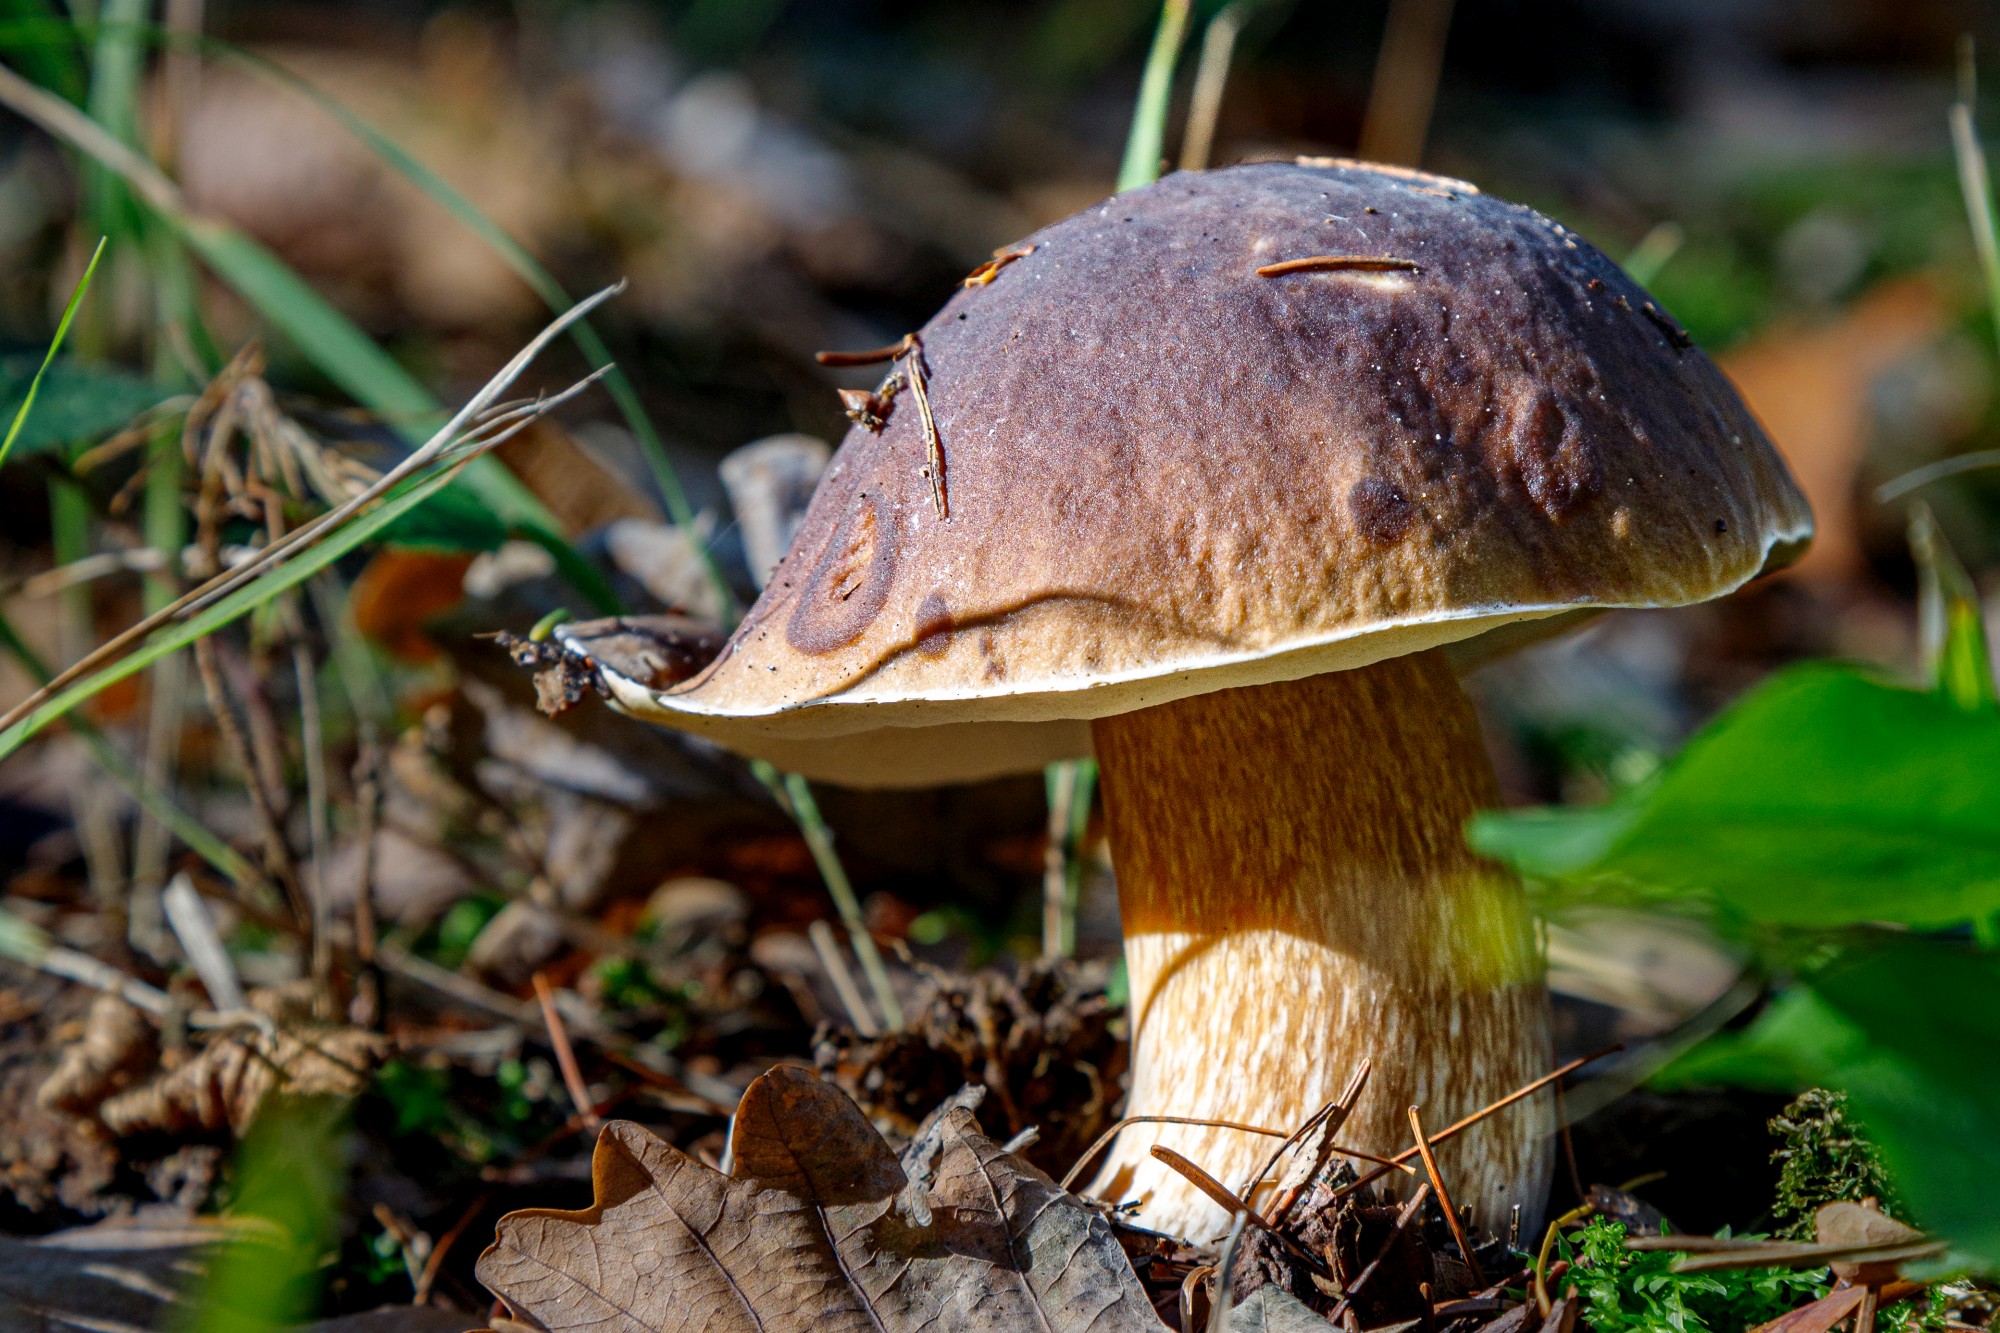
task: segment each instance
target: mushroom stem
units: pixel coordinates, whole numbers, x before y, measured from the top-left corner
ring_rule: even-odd
[[[1468,851],[1463,822],[1496,800],[1496,785],[1474,714],[1443,655],[1433,651],[1299,680],[1211,692],[1093,722],[1123,920],[1135,1049],[1128,1114],[1176,1114],[1291,1128],[1336,1094],[1361,1059],[1374,1060],[1373,1082],[1339,1137],[1344,1144],[1385,1157],[1406,1146],[1410,1105],[1438,1124],[1471,1112],[1534,1079],[1552,1059],[1542,965],[1519,881]],[[1142,1198],[1145,1225],[1201,1239],[1228,1225],[1220,1209],[1147,1154],[1163,1141],[1227,1182],[1241,1183],[1259,1165],[1260,1143],[1225,1129],[1142,1126],[1121,1133],[1091,1191],[1112,1200]],[[1551,1163],[1543,1111],[1497,1116],[1440,1148],[1441,1169],[1481,1225],[1496,1227],[1516,1202],[1530,1221],[1542,1211]]]

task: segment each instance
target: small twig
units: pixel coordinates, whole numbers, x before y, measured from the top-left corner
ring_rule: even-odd
[[[1475,1288],[1485,1286],[1485,1277],[1463,1229],[1463,1223],[1450,1198],[1429,1139],[1424,1134],[1418,1107],[1408,1107],[1409,1122],[1428,1177],[1452,1235],[1470,1272]]]
[[[893,345],[856,352],[823,351],[815,353],[816,363],[829,367],[853,367],[899,361],[903,363],[905,380],[919,411],[926,462],[921,474],[926,478],[938,518],[949,518],[942,443],[929,395],[922,343],[918,335],[911,332]],[[886,399],[889,384],[885,380],[884,386],[863,400],[853,400],[843,395],[852,413],[857,410],[868,416],[879,416],[876,405]]]
[[[1444,1142],[1501,1110],[1526,1098],[1557,1080],[1597,1060],[1623,1049],[1623,1043],[1616,1043],[1599,1051],[1573,1060],[1449,1126],[1431,1137],[1430,1142],[1434,1145]],[[1356,1180],[1335,1190],[1333,1198],[1337,1199],[1360,1189],[1387,1174],[1391,1167],[1382,1166],[1363,1174]],[[1397,1165],[1405,1164],[1419,1153],[1415,1146],[1398,1153],[1391,1161]]]
[[[892,345],[856,352],[822,351],[816,352],[814,358],[819,365],[832,368],[857,367],[896,361],[908,354],[915,335],[905,335],[902,339]]]
[[[1271,1235],[1299,1260],[1324,1275],[1328,1275],[1325,1265],[1307,1251],[1294,1239],[1281,1231],[1196,1163],[1171,1149],[1156,1145],[1149,1150],[1152,1157],[1176,1172],[1217,1205],[1238,1218],[1238,1226],[1245,1219]]]
[[[380,779],[380,747],[372,721],[364,720],[354,775],[359,867],[355,893],[353,930],[357,962],[353,1022],[371,1029],[379,1027],[385,1017],[380,972],[376,957],[378,928],[374,902],[375,869],[382,803],[382,785]]]
[[[1284,260],[1260,266],[1255,271],[1259,277],[1275,277],[1296,272],[1315,271],[1360,271],[1364,272],[1419,271],[1421,267],[1414,261],[1393,256],[1321,255]]]
[[[929,396],[922,344],[914,335],[910,335],[911,348],[905,361],[909,386],[919,412],[926,458],[923,474],[928,482],[937,516],[942,520],[949,517],[944,471],[945,463],[941,440]]]
[[[1340,1324],[1344,1315],[1352,1314],[1352,1302],[1362,1292],[1393,1250],[1401,1235],[1415,1218],[1429,1196],[1431,1188],[1429,1181],[1421,1184],[1400,1212],[1393,1226],[1370,1261],[1347,1287],[1340,1301],[1328,1316],[1328,1322]]]
[[[418,1306],[426,1305],[446,1256],[474,1220],[491,1200],[490,1191],[477,1196],[454,1223],[433,1245],[415,1282],[411,1304]]]
[[[823,920],[816,919],[808,925],[809,938],[831,983],[856,1030],[864,1037],[876,1037],[880,1031],[852,974],[840,952],[838,941],[831,927]]]
[[[544,973],[538,969],[533,975],[533,984],[550,1040],[555,1052],[564,1082],[585,1128],[595,1130],[600,1123],[584,1081],[564,1024],[557,1010],[552,990]]]
[[[1323,1110],[1318,1150],[1306,1172],[1298,1173],[1295,1186],[1279,1199],[1274,1209],[1274,1217],[1282,1224],[1327,1164],[1331,1154],[1329,1147],[1357,1103],[1372,1073],[1372,1059],[1364,1057],[1337,1098]],[[1279,1154],[1275,1152],[1246,1193],[1249,1198],[1285,1149],[1281,1146]],[[1297,1136],[1301,1141],[1306,1135]]]
[[[1275,1138],[1288,1138],[1287,1132],[1236,1122],[1216,1119],[1162,1115],[1135,1115],[1121,1118],[1101,1134],[1071,1168],[1060,1183],[1061,1188],[1068,1190],[1079,1175],[1118,1134],[1130,1126],[1147,1123],[1186,1125],[1228,1129]]]

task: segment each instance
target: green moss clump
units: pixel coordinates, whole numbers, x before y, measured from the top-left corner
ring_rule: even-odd
[[[1769,1128],[1782,1142],[1771,1160],[1781,1168],[1773,1214],[1781,1225],[1780,1236],[1787,1239],[1812,1240],[1814,1215],[1826,1203],[1876,1198],[1885,1210],[1899,1216],[1903,1213],[1876,1147],[1848,1116],[1846,1094],[1822,1089],[1808,1089],[1769,1122]]]

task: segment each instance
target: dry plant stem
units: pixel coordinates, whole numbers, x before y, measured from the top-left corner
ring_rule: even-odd
[[[1462,1220],[1450,1197],[1432,1147],[1422,1128],[1419,1108],[1413,1105],[1408,1111],[1410,1126],[1428,1178],[1452,1235],[1470,1272],[1475,1287],[1485,1286],[1485,1277],[1465,1233]]]
[[[886,968],[872,935],[868,930],[860,906],[807,782],[796,774],[786,774],[782,780],[784,794],[845,925],[855,952],[889,1030],[901,1029],[904,1019]]]
[[[364,723],[354,776],[359,871],[356,885],[353,929],[357,964],[354,982],[355,993],[350,1021],[363,1028],[377,1029],[385,1017],[380,972],[376,958],[378,928],[374,902],[375,859],[382,803],[380,774],[381,756],[379,742],[372,723]]]
[[[1181,1175],[1224,1210],[1268,1233],[1302,1263],[1323,1275],[1331,1277],[1323,1262],[1309,1252],[1293,1238],[1276,1227],[1199,1166],[1171,1149],[1155,1145],[1151,1155]]]
[[[584,1081],[563,1021],[556,1007],[552,990],[544,973],[538,969],[533,975],[533,984],[550,1040],[555,1052],[566,1088],[585,1127],[594,1131],[600,1122]]]
[[[857,1032],[864,1037],[876,1037],[880,1031],[852,974],[840,952],[838,941],[831,927],[824,920],[814,920],[808,927],[809,938],[832,985]]]
[[[1429,1138],[1433,1145],[1445,1142],[1502,1110],[1523,1100],[1582,1067],[1623,1049],[1623,1043],[1617,1043],[1603,1050],[1575,1059],[1476,1111]],[[1378,1167],[1335,1191],[1331,1199],[1336,1200],[1367,1186],[1417,1156],[1417,1149],[1413,1146],[1394,1155],[1385,1166]]]
[[[1312,1168],[1297,1185],[1277,1200],[1273,1215],[1280,1225],[1334,1155],[1333,1138],[1343,1126],[1366,1086],[1372,1070],[1372,1061],[1363,1059],[1336,1100],[1328,1104],[1268,1158],[1244,1193],[1246,1198],[1251,1198],[1282,1156],[1296,1144],[1303,1142],[1322,1121],[1326,1126],[1319,1136],[1319,1148]]]
[[[1131,1115],[1120,1119],[1102,1133],[1076,1161],[1060,1183],[1063,1189],[1069,1190],[1074,1182],[1108,1144],[1127,1127],[1142,1124],[1189,1125],[1223,1129],[1275,1138],[1285,1138],[1285,1132],[1239,1122],[1207,1118],[1163,1115]]]
[[[1077,761],[1060,761],[1050,766],[1048,788],[1048,818],[1044,849],[1043,892],[1042,953],[1045,958],[1067,957],[1073,950],[1072,908],[1069,902],[1068,848],[1071,842],[1071,818],[1079,772]]]
[[[1235,45],[1254,5],[1254,0],[1237,0],[1217,13],[1204,30],[1181,147],[1180,164],[1181,170],[1202,170],[1208,167]]]
[[[299,891],[296,868],[279,817],[273,807],[223,683],[212,636],[195,641],[193,651],[208,706],[225,750],[244,776],[244,786],[258,820],[263,845],[265,873],[280,885],[296,924],[302,925],[310,919],[310,908]]]
[[[1408,1104],[1460,1116],[1526,1085],[1550,1062],[1547,999],[1519,881],[1471,855],[1462,838],[1465,819],[1498,799],[1476,719],[1441,654],[1425,653],[1301,680],[1213,692],[1093,722],[1123,920],[1134,1044],[1130,1110],[1296,1125],[1337,1091],[1332,1081],[1372,1054],[1374,1094],[1348,1118],[1345,1138],[1361,1150],[1391,1157],[1406,1141]],[[1482,1223],[1497,1224],[1517,1201],[1533,1216],[1543,1204],[1551,1158],[1540,1125],[1515,1119],[1472,1128],[1450,1156],[1451,1172]],[[1223,1220],[1212,1204],[1148,1157],[1158,1134],[1126,1133],[1117,1142],[1090,1190],[1110,1199],[1143,1198],[1145,1224],[1176,1234],[1212,1233]],[[1257,1149],[1238,1135],[1177,1136],[1174,1145],[1223,1178],[1242,1178],[1256,1166]]]

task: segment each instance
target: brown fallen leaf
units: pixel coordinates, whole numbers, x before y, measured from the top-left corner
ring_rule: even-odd
[[[384,1039],[360,1029],[325,1027],[277,1027],[270,1030],[243,1028],[222,1034],[193,1059],[145,1085],[106,1099],[98,1108],[99,1117],[116,1135],[127,1136],[149,1130],[175,1132],[195,1127],[211,1130],[227,1127],[239,1134],[249,1125],[269,1094],[356,1096],[365,1088],[371,1070],[385,1049]]]
[[[94,998],[79,1039],[63,1044],[57,1067],[39,1087],[36,1100],[46,1108],[72,1112],[87,1110],[120,1089],[151,1063],[155,1053],[152,1029],[141,1012],[118,995],[103,993]]]
[[[940,1121],[932,1186],[913,1186],[898,1158],[848,1097],[805,1071],[781,1066],[758,1079],[744,1094],[731,1133],[732,1174],[713,1171],[637,1125],[617,1121],[604,1127],[593,1160],[594,1204],[581,1211],[527,1210],[506,1216],[478,1265],[479,1278],[515,1311],[551,1330],[702,1330],[706,1333],[817,1333],[1042,1329],[1054,1333],[1157,1333],[1161,1326],[1104,1217],[980,1134],[970,1110],[954,1108]]]
[[[1867,1290],[1862,1287],[1843,1287],[1755,1328],[1750,1333],[1826,1333],[1851,1315],[1860,1304]]]

